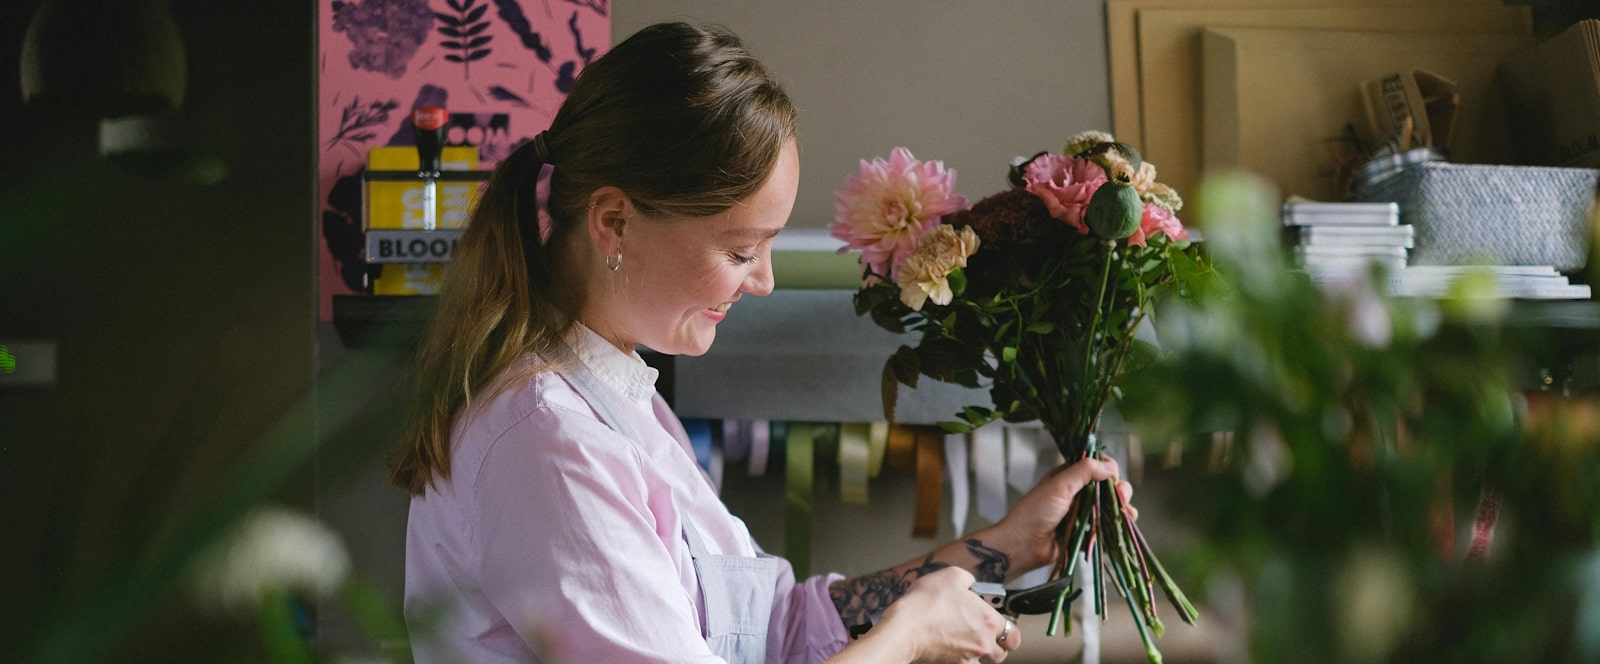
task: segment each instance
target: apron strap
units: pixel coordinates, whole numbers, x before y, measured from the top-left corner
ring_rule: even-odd
[[[562,372],[562,375],[583,398],[600,416],[603,421],[620,434],[636,442],[639,440],[626,420],[613,406],[613,399],[607,397],[603,387],[596,376],[585,366],[580,363],[578,369],[568,372]],[[673,497],[674,508],[679,516],[692,558],[700,559],[710,554],[700,533]]]

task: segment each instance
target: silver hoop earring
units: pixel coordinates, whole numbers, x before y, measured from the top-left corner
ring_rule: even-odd
[[[604,260],[606,266],[609,270],[614,272],[619,270],[622,264],[622,253],[620,249],[614,257],[610,256],[605,257]]]

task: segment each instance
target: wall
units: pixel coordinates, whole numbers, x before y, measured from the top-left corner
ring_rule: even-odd
[[[784,84],[800,109],[802,179],[791,227],[822,227],[833,218],[833,191],[856,170],[858,160],[882,156],[903,145],[922,159],[939,159],[958,171],[957,190],[971,199],[1001,189],[1010,158],[1060,148],[1071,134],[1088,129],[1110,130],[1103,0],[1033,0],[997,4],[951,0],[828,1],[759,3],[734,0],[625,0],[614,3],[613,33],[617,40],[648,24],[664,20],[721,23],[735,31]]]

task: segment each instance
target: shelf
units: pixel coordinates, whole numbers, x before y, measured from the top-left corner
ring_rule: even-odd
[[[424,295],[334,295],[332,299],[334,325],[343,344],[348,348],[367,347],[408,348],[414,345],[420,337],[435,304],[436,297]]]

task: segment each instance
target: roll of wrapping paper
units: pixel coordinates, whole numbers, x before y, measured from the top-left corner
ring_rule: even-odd
[[[816,426],[805,423],[788,423],[785,432],[786,509],[785,514],[785,556],[791,564],[796,578],[803,579],[808,576],[811,552],[812,509],[814,480],[814,447]]]

